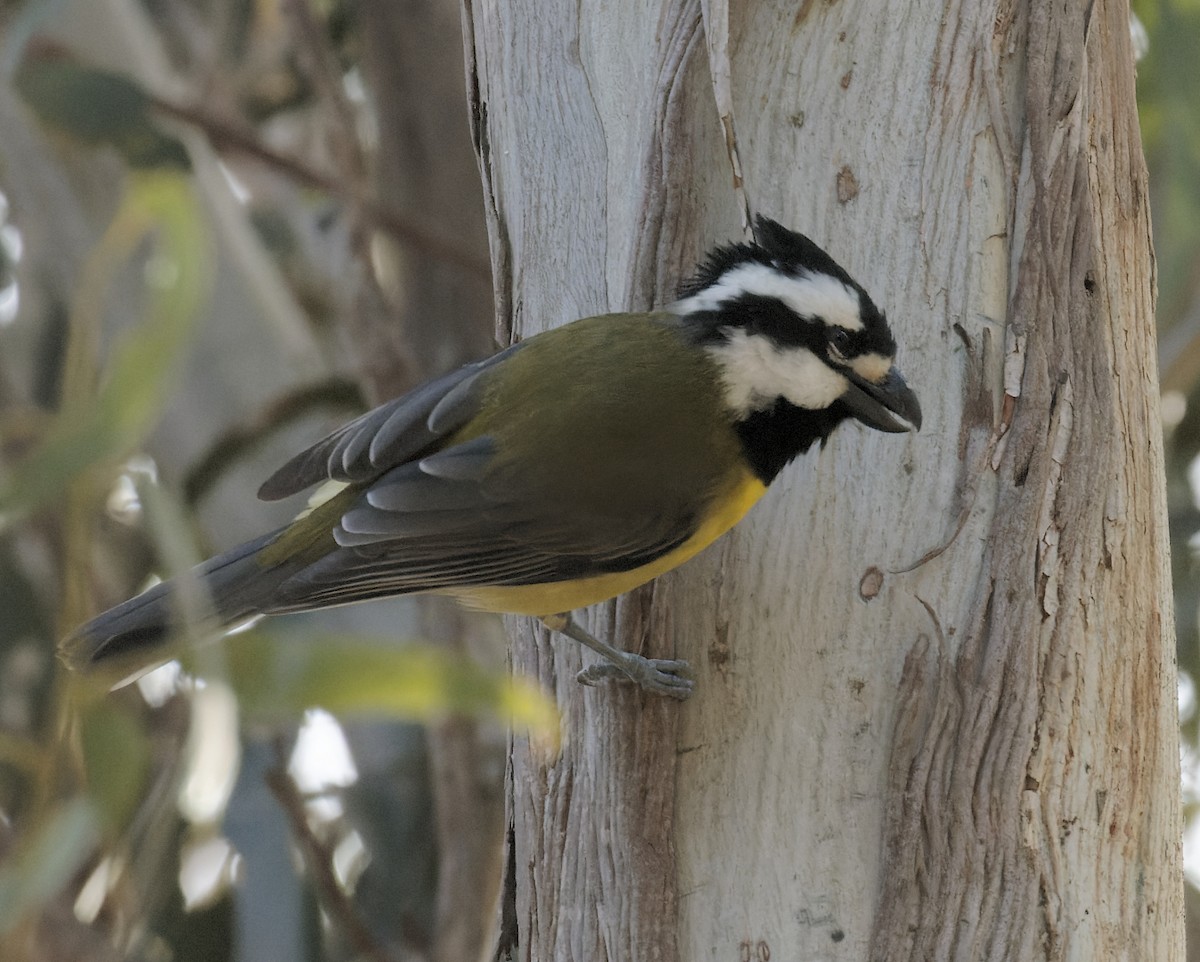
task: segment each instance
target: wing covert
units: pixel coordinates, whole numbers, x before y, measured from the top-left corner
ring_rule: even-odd
[[[395,465],[403,463],[429,450],[466,424],[477,409],[480,393],[481,375],[520,349],[524,341],[484,360],[463,366],[363,414],[295,456],[271,475],[260,487],[258,495],[261,500],[278,500],[328,480],[356,483],[366,482]]]

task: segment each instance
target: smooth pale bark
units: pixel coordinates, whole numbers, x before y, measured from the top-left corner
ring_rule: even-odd
[[[849,426],[788,470],[739,529],[685,568],[590,614],[590,627],[629,648],[693,661],[699,693],[683,706],[624,690],[578,690],[578,650],[515,622],[514,664],[556,688],[568,726],[563,756],[548,760],[518,741],[512,752],[510,914],[500,955],[534,960],[1182,959],[1182,926],[1175,679],[1153,329],[1153,263],[1124,4],[753,3],[632,3],[554,7],[522,0],[472,0],[466,4],[467,49],[503,330],[521,337],[587,313],[659,303],[703,246],[737,236],[743,203],[807,232],[830,249],[887,310],[926,416],[922,434],[896,438]]]

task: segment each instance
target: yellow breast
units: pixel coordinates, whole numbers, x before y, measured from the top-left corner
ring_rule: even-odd
[[[688,539],[671,551],[651,562],[629,570],[566,581],[518,586],[487,586],[450,589],[440,593],[448,594],[469,607],[496,612],[542,616],[578,609],[612,598],[645,583],[685,562],[734,526],[764,494],[767,487],[747,470],[715,504],[715,508]]]

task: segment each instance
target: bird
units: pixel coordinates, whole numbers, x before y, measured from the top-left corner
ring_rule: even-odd
[[[361,415],[289,460],[263,483],[257,495],[268,502],[318,487],[310,508],[290,523],[234,548],[99,615],[62,640],[59,651],[69,666],[86,671],[104,663],[168,661],[167,643],[188,629],[179,601],[183,578],[203,587],[212,622],[223,629],[262,615],[310,610],[390,596],[425,593],[450,596],[469,608],[531,616],[598,653],[602,660],[578,673],[581,682],[631,681],[647,692],[683,699],[693,692],[694,676],[684,660],[652,659],[612,646],[583,629],[570,612],[624,594],[691,558],[739,522],[788,464],[851,420],[886,434],[921,429],[920,402],[896,366],[897,345],[884,314],[861,286],[818,244],[760,213],[748,239],[713,248],[660,311],[590,316],[529,337],[484,360],[467,364]]]

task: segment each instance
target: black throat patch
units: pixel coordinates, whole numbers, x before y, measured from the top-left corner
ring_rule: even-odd
[[[755,474],[765,485],[769,485],[781,470],[796,457],[818,442],[823,445],[835,428],[850,416],[850,412],[837,400],[828,408],[817,410],[806,410],[779,398],[773,406],[752,413],[737,423],[736,428],[746,458]]]

